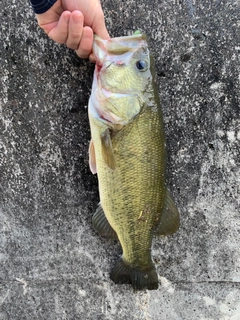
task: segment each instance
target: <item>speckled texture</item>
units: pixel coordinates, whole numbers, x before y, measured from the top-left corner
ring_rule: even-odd
[[[30,7],[25,0],[2,0],[0,4],[1,65],[0,106],[0,320],[81,319],[196,320],[238,320],[240,312],[240,159],[239,55],[240,49],[239,12],[240,8],[239,1],[159,1],[130,0],[114,2],[107,0],[102,1],[108,29],[112,36],[126,35],[137,29],[144,31],[150,40],[150,46],[156,61],[159,89],[163,109],[168,151],[168,184],[181,212],[181,227],[178,233],[170,238],[154,238],[153,255],[161,285],[157,291],[134,293],[129,285],[114,285],[109,278],[109,271],[121,252],[118,242],[101,239],[92,229],[91,216],[98,202],[97,181],[88,168],[88,145],[90,134],[86,108],[91,89],[93,66],[90,62],[81,60],[71,51],[52,42],[38,27]]]

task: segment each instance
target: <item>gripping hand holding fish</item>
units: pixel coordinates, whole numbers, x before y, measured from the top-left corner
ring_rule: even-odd
[[[179,213],[174,202],[166,188],[165,181],[166,154],[162,115],[157,91],[153,60],[150,54],[145,36],[139,33],[129,37],[122,37],[105,40],[95,36],[93,51],[96,57],[96,64],[91,96],[89,102],[89,116],[92,138],[89,149],[90,167],[93,173],[97,173],[98,177],[100,198],[100,204],[93,218],[93,224],[95,228],[101,235],[112,238],[118,238],[122,247],[123,255],[112,270],[110,277],[116,283],[131,283],[135,290],[152,289],[158,289],[158,277],[151,256],[151,248],[153,233],[164,235],[175,233],[179,226]]]

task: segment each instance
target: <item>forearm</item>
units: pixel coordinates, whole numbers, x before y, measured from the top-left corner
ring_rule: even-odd
[[[50,7],[51,9],[52,5],[58,0],[30,0],[31,6],[32,4],[33,9],[36,14],[40,14],[46,12]]]

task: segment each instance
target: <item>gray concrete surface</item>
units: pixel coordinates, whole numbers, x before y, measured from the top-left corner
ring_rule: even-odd
[[[126,35],[139,28],[148,35],[151,48],[155,58],[167,137],[168,159],[168,184],[181,212],[181,227],[178,233],[171,237],[154,239],[153,254],[161,285],[157,291],[134,293],[129,285],[116,285],[109,280],[109,271],[121,252],[119,243],[100,238],[92,229],[91,216],[98,202],[97,179],[90,172],[88,166],[88,144],[90,137],[87,113],[87,104],[91,88],[93,67],[90,62],[81,60],[70,50],[51,41],[38,27],[31,9],[25,0],[2,0],[0,4],[1,95],[0,103],[0,320],[65,320],[111,319],[178,320],[239,320],[240,314],[240,150],[239,63],[240,41],[239,20],[240,6],[239,1],[192,1],[132,0],[120,1],[102,0],[108,30],[112,36]]]

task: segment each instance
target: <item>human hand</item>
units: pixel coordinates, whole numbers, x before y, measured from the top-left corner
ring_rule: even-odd
[[[90,61],[94,61],[94,57],[92,54],[93,34],[95,33],[104,39],[108,39],[109,35],[105,25],[103,12],[99,0],[57,0],[56,2],[49,10],[42,14],[36,14],[39,26],[55,41],[61,44],[65,43],[70,48],[77,51],[76,52],[80,58],[85,58],[89,57]]]

